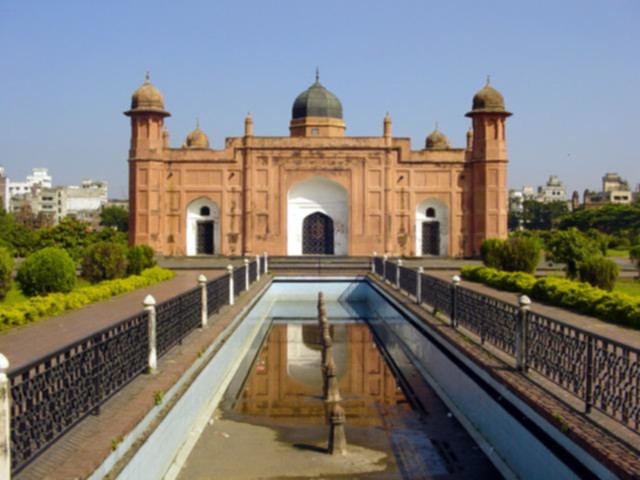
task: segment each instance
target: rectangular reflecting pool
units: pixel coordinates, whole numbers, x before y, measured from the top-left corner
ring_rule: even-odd
[[[368,283],[350,280],[333,282],[275,282],[244,321],[255,322],[259,331],[228,385],[221,401],[184,463],[178,479],[241,479],[318,478],[408,479],[437,478],[494,479],[503,477],[417,369],[409,351],[399,347],[401,336],[411,335],[406,321],[380,307],[379,295]],[[321,329],[317,321],[317,295],[322,290],[326,299],[338,384],[346,419],[347,455],[329,455],[326,450],[329,432],[326,415],[321,368]]]

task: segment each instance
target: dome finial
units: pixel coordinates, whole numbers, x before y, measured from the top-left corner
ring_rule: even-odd
[[[150,72],[147,70],[145,74],[145,84],[149,84],[150,82]]]
[[[490,86],[490,75],[487,75],[486,80],[486,86]]]
[[[434,131],[436,131],[437,133],[438,129],[438,121],[435,122],[435,127]]]
[[[199,117],[197,117],[196,120],[196,129],[199,129],[200,128],[199,123]]]
[[[319,71],[319,67],[317,65],[316,70],[316,75],[315,73],[316,82],[319,82],[320,75]]]

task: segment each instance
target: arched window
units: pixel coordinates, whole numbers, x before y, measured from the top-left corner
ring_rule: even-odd
[[[200,215],[203,216],[210,216],[210,208],[207,206],[202,206],[200,210]]]
[[[426,209],[426,217],[429,218],[434,218],[436,217],[436,213],[434,208],[430,207]]]

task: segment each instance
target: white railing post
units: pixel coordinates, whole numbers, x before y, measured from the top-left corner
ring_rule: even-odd
[[[157,342],[156,335],[157,331],[156,320],[156,299],[151,295],[147,295],[143,301],[144,309],[147,313],[148,319],[148,373],[154,373],[157,368]]]
[[[520,371],[525,371],[527,362],[526,353],[527,347],[526,343],[527,319],[528,311],[530,307],[531,301],[527,295],[521,295],[518,300],[519,306],[518,316],[516,320],[516,369]]]
[[[227,267],[227,271],[229,275],[229,305],[234,305],[234,278],[233,271],[234,269],[232,265],[228,265]]]
[[[457,290],[461,282],[461,277],[455,274],[452,278],[452,291],[451,314],[451,319],[450,317],[452,327],[455,328],[457,327]]]
[[[264,273],[266,274],[268,270],[268,254],[265,250],[264,255],[264,260],[265,258],[264,265]]]
[[[375,262],[377,255],[377,253],[378,252],[374,251],[372,256],[371,263],[371,273],[375,274]]]
[[[422,303],[422,275],[425,269],[421,266],[419,266],[417,270],[416,279],[417,284],[416,285],[416,302],[418,305]]]
[[[388,256],[385,254],[383,257],[383,269],[382,278],[383,282],[384,282],[388,281],[386,279],[387,262]]]
[[[261,273],[260,256],[258,255],[256,255],[256,268],[257,272],[256,281],[259,281],[260,279]]]
[[[244,260],[245,274],[245,291],[248,291],[250,286],[249,264],[249,261],[246,257]]]
[[[10,436],[10,384],[7,372],[10,364],[8,360],[4,355],[0,354],[0,478],[9,480],[11,477],[11,459]]]
[[[400,280],[401,268],[403,264],[402,258],[397,260],[396,271],[396,287],[399,291],[400,289]]]
[[[206,327],[208,322],[208,309],[207,286],[207,278],[202,273],[198,278],[198,283],[201,289],[201,327]]]

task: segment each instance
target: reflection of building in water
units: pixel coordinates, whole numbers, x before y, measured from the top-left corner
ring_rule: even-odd
[[[320,399],[322,384],[320,369],[321,350],[319,345],[320,329],[317,325],[279,324],[273,326],[252,370],[236,408],[240,412],[251,415],[277,417],[291,417],[297,421],[323,422],[324,417],[324,405]],[[379,352],[369,328],[364,324],[343,324],[332,326],[332,336],[334,340],[334,357],[337,365],[340,392],[344,400],[342,404],[349,418],[359,418],[363,420],[370,416],[373,401],[388,405],[407,402],[393,375]]]

